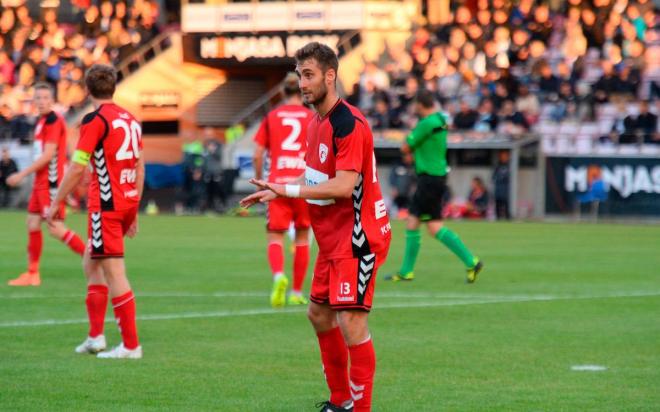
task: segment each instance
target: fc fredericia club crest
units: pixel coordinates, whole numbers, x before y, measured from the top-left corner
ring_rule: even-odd
[[[328,148],[325,144],[321,143],[319,147],[319,156],[321,163],[324,163],[326,160],[328,152]]]

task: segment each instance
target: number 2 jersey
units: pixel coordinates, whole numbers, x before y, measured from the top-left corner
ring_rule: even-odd
[[[306,137],[307,125],[314,115],[314,112],[301,105],[282,105],[269,113],[263,121],[254,139],[256,143],[268,149],[270,160],[270,171],[268,181],[276,183],[287,183],[302,175],[305,170]]]
[[[83,118],[80,130],[80,137],[76,149],[76,157],[81,151],[87,160],[91,159],[90,165],[93,172],[88,191],[88,208],[90,212],[105,211],[119,211],[137,207],[139,203],[139,195],[137,185],[137,167],[138,158],[142,149],[141,130],[140,124],[128,111],[113,103],[102,104],[97,110],[88,114]]]
[[[330,111],[323,117],[315,115],[308,128],[305,180],[308,186],[317,185],[335,177],[337,171],[353,171],[359,174],[358,180],[350,198],[319,200],[308,200],[312,227],[319,246],[319,255],[327,259],[356,258],[376,253],[382,256],[387,254],[391,237],[391,227],[378,181],[372,134],[365,119],[359,110],[340,99]]]

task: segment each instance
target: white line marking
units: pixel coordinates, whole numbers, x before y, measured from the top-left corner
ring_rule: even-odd
[[[575,366],[571,366],[571,370],[576,371],[604,371],[608,369],[607,367],[599,365],[573,365]]]
[[[559,296],[555,295],[533,294],[507,295],[509,294],[473,294],[451,293],[416,292],[381,292],[376,295],[376,299],[385,298],[405,299],[408,298],[414,299],[418,298],[439,299],[506,299],[511,298],[520,299],[555,300],[559,298],[571,299],[590,298],[595,295],[571,295]],[[209,293],[169,292],[139,292],[134,295],[139,298],[262,298],[270,296],[268,292],[259,291],[229,292],[224,291]],[[0,299],[83,299],[87,293],[83,291],[78,294],[46,295],[34,294],[22,294],[0,295]],[[640,291],[635,291],[622,294],[615,292],[608,294],[598,295],[594,298],[622,297],[660,296],[660,291],[656,292]]]
[[[552,296],[548,295],[532,296],[512,296],[479,300],[449,301],[409,302],[382,304],[374,308],[375,311],[387,309],[428,308],[451,306],[473,305],[503,303],[522,303],[544,301],[579,300],[636,297],[660,296],[660,292],[629,292],[631,293],[600,295],[576,296]],[[282,314],[301,313],[305,311],[306,307],[276,310],[268,308],[260,308],[241,310],[234,310],[207,312],[191,312],[144,315],[138,316],[138,320],[170,320],[196,318],[214,318]],[[46,319],[47,320],[1,322],[0,328],[61,325],[76,324],[86,324],[88,319]],[[112,318],[108,318],[105,323],[114,322]]]

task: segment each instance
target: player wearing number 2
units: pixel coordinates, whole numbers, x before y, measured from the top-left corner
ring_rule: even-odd
[[[80,130],[80,137],[72,161],[52,205],[57,205],[77,185],[90,161],[93,172],[88,191],[88,229],[89,243],[83,259],[84,270],[88,281],[87,308],[90,326],[87,339],[75,349],[79,353],[97,353],[106,348],[103,331],[108,294],[112,297],[112,304],[123,342],[112,350],[98,354],[98,358],[124,358],[137,359],[142,357],[142,349],[139,345],[136,327],[135,299],[126,275],[124,260],[124,236],[133,237],[137,232],[137,213],[144,182],[144,163],[142,155],[141,127],[135,118],[112,100],[116,84],[116,72],[114,68],[104,65],[93,65],[85,75],[85,84],[96,109],[83,118]],[[57,212],[56,206],[51,206],[47,216],[50,222]]]
[[[297,76],[291,72],[283,82],[284,103],[269,113],[263,121],[254,139],[256,144],[254,156],[255,179],[262,180],[264,152],[268,152],[270,164],[269,182],[284,184],[290,183],[303,173],[305,169],[306,138],[307,126],[314,113],[303,106]],[[273,277],[273,283],[271,297],[271,305],[275,308],[284,307],[288,280],[284,274],[284,233],[293,221],[296,232],[293,271],[293,287],[287,303],[293,305],[308,304],[302,293],[302,289],[309,261],[309,235],[310,219],[307,205],[304,199],[279,198],[268,203],[267,210],[267,234],[268,240],[267,255]]]

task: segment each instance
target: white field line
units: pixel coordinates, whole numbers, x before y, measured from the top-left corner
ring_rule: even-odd
[[[376,293],[376,299],[384,298],[405,299],[505,299],[511,298],[526,300],[532,298],[536,300],[564,298],[589,298],[593,296],[600,297],[620,297],[653,296],[660,295],[660,292],[638,291],[630,292],[615,292],[596,295],[564,295],[560,296],[548,294],[479,294],[416,292],[380,292]],[[259,291],[245,291],[241,292],[220,291],[209,293],[171,292],[136,292],[136,297],[141,298],[256,298],[262,298],[270,296],[269,292]],[[43,299],[84,299],[86,295],[84,290],[76,294],[49,295],[33,294],[20,294],[0,295],[0,300]]]
[[[472,299],[460,301],[432,301],[391,303],[379,304],[373,311],[392,309],[426,308],[503,303],[518,303],[547,301],[580,300],[637,297],[647,297],[660,296],[660,292],[632,292],[628,293],[575,296],[559,296],[545,295],[513,296],[476,300]],[[233,310],[206,312],[188,312],[165,314],[138,315],[138,320],[170,320],[196,318],[217,318],[262,315],[301,313],[305,311],[305,307],[276,310],[268,308],[260,308],[240,310]],[[80,324],[86,324],[88,319],[45,319],[45,320],[1,322],[0,328],[4,328]],[[105,322],[113,322],[113,319],[109,318]]]

